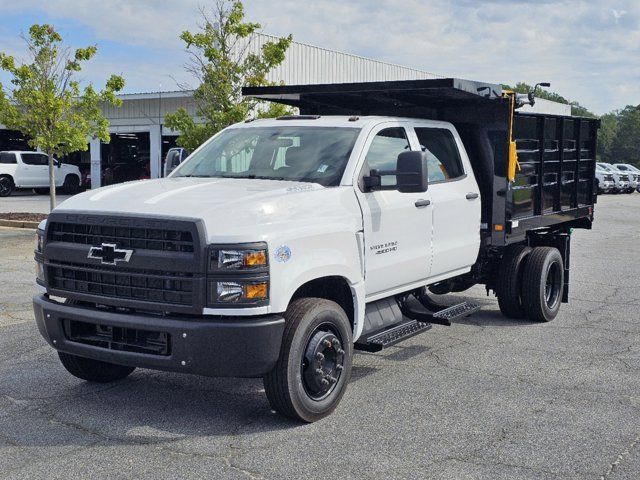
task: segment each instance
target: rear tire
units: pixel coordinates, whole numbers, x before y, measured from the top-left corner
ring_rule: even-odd
[[[62,191],[67,194],[74,194],[78,192],[80,184],[80,180],[77,175],[70,174],[66,176],[64,182],[62,186]]]
[[[530,253],[524,269],[522,285],[522,291],[523,305],[528,317],[533,321],[548,322],[554,319],[559,311],[562,299],[564,286],[564,269],[562,257],[558,249],[551,247],[536,247]]]
[[[352,362],[352,328],[349,319],[342,308],[334,302],[318,298],[303,298],[292,301],[285,314],[286,324],[279,359],[273,370],[263,377],[267,397],[273,409],[284,416],[303,422],[314,422],[330,414],[336,407],[344,394],[350,378]]]
[[[135,367],[124,366],[109,363],[61,352],[57,352],[61,362],[67,371],[76,377],[87,381],[101,383],[107,383],[122,379],[131,374],[135,369]]]
[[[8,197],[12,193],[15,188],[15,185],[11,176],[6,175],[2,175],[4,176],[0,176],[0,197]]]
[[[526,313],[523,307],[522,296],[522,282],[524,267],[526,260],[532,249],[525,245],[513,245],[507,249],[500,263],[499,272],[496,289],[500,310],[505,317],[517,319],[525,317]]]

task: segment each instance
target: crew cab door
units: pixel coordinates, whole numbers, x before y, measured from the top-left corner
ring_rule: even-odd
[[[421,149],[427,154],[430,199],[432,203],[430,211],[433,216],[433,258],[430,275],[433,280],[458,274],[463,270],[468,270],[476,261],[480,244],[480,232],[481,210],[480,192],[461,140],[453,127],[441,126],[432,126],[426,125],[415,125],[414,130]]]
[[[361,181],[356,188],[363,214],[365,253],[365,287],[367,296],[382,296],[406,290],[406,286],[424,281],[429,277],[431,257],[431,239],[432,231],[430,205],[430,193],[401,193],[397,190],[365,191]],[[379,125],[370,132],[363,150],[364,159],[359,178],[369,174],[372,168],[380,170],[396,170],[397,158],[399,154],[411,149],[411,136],[410,125],[402,122],[391,122]],[[395,184],[395,176],[383,176],[382,185]],[[414,147],[418,147],[413,139]]]
[[[22,186],[29,187],[47,187],[49,183],[48,172],[48,158],[45,154],[34,152],[24,152],[19,154],[22,160],[21,172]]]

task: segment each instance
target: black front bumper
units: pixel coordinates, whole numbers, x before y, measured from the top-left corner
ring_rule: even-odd
[[[273,368],[278,358],[284,329],[284,318],[278,315],[271,315],[256,317],[211,317],[161,316],[123,313],[58,303],[43,295],[36,295],[33,300],[36,321],[40,332],[50,345],[60,351],[80,356],[117,364],[160,370],[190,373],[211,376],[253,377],[262,376]],[[164,355],[117,350],[71,340],[64,326],[65,322],[82,322],[109,328],[162,332],[169,342],[168,354]]]

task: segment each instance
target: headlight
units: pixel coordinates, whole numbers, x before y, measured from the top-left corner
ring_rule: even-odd
[[[44,270],[44,266],[42,262],[36,261],[35,263],[35,267],[36,279],[43,283],[45,282]]]
[[[224,246],[219,246],[213,247],[210,251],[209,266],[209,270],[215,272],[230,272],[239,271],[264,272],[268,270],[268,255],[266,243],[258,243],[256,244],[234,245],[228,248]]]
[[[236,281],[220,281],[212,282],[211,289],[212,297],[211,299],[213,304],[258,304],[262,303],[268,299],[268,281],[262,280]]]
[[[36,253],[42,253],[43,249],[43,232],[39,230],[36,231],[35,242],[35,249]]]

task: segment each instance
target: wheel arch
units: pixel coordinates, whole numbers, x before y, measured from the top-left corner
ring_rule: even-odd
[[[300,298],[311,297],[322,298],[333,301],[342,307],[347,315],[352,326],[354,341],[362,329],[362,325],[364,318],[364,291],[363,284],[353,284],[346,277],[338,275],[330,275],[315,278],[308,280],[296,288],[289,300],[288,304]]]

